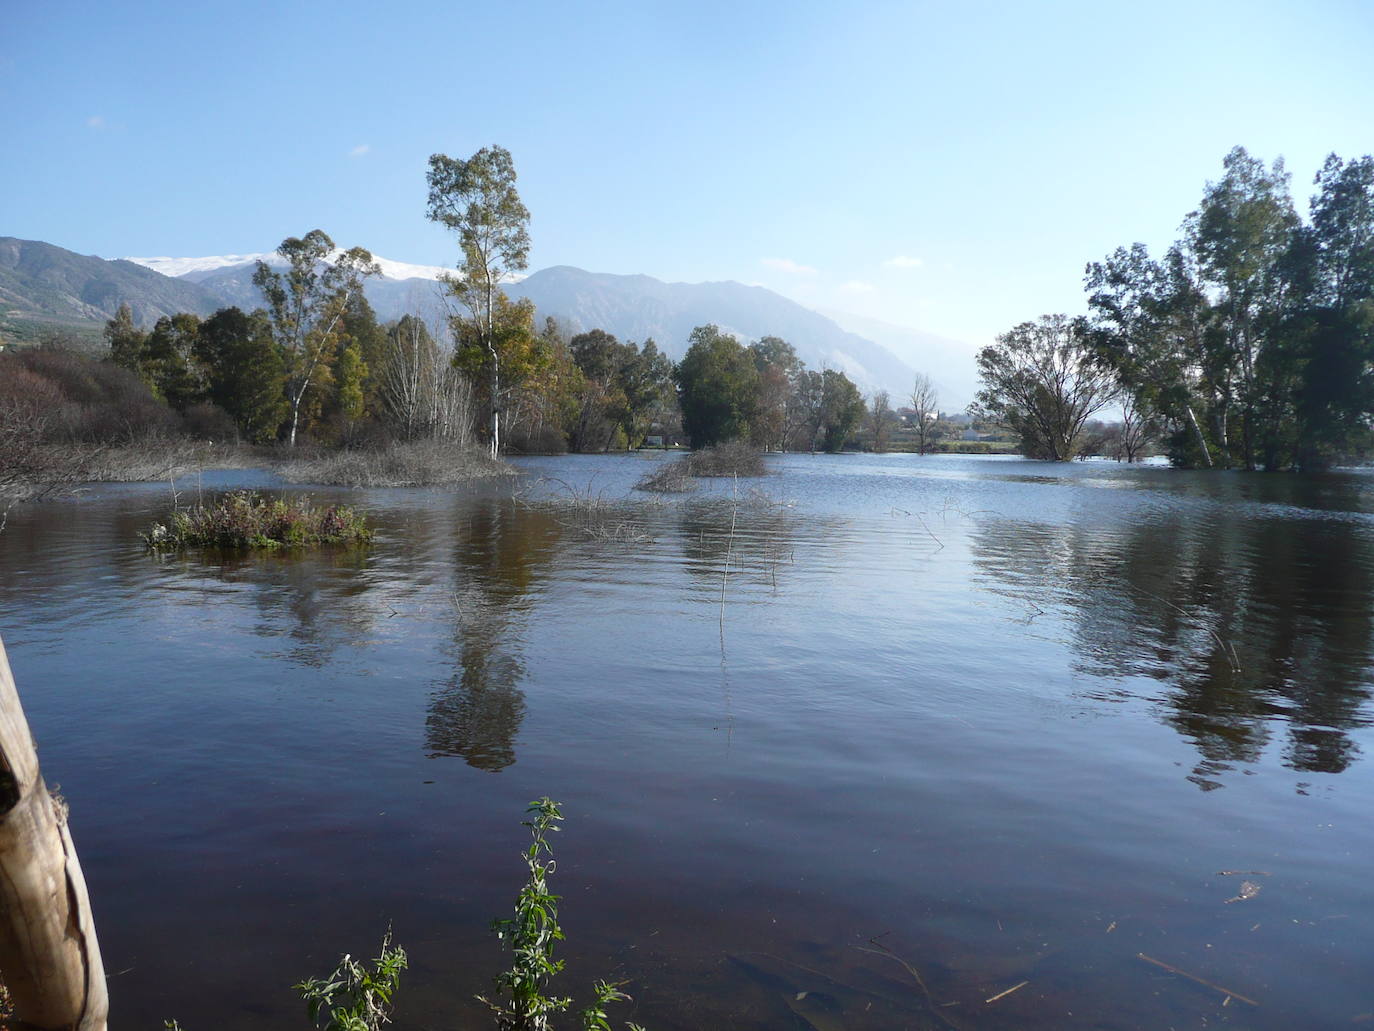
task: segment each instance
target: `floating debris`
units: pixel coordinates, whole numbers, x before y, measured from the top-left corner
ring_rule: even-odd
[[[995,995],[985,1000],[985,1003],[993,1003],[1015,992],[1029,984],[1028,980],[1022,982]]]
[[[1230,998],[1236,999],[1255,1007],[1260,1006],[1255,1000],[1162,961],[1149,956],[1143,953],[1138,953],[1137,958],[1218,992]]]

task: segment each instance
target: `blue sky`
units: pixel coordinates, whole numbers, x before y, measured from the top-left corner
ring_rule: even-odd
[[[493,142],[512,150],[532,222],[531,270],[556,264],[686,281],[730,279],[763,284],[811,305],[854,312],[982,345],[1015,323],[1054,310],[1082,310],[1082,265],[1125,243],[1166,246],[1233,144],[1287,162],[1302,206],[1323,155],[1374,152],[1374,2],[1116,3],[635,3],[19,4],[0,5],[0,124],[6,144],[0,167],[0,232],[108,257],[257,252],[313,228],[398,261],[453,265],[456,245],[423,217],[426,158],[435,151],[463,157]]]

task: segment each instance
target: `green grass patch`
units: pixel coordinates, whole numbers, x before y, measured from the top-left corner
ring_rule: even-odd
[[[151,550],[166,551],[198,546],[232,549],[277,549],[339,544],[367,544],[374,535],[363,517],[347,506],[315,506],[304,497],[290,500],[268,499],[253,491],[236,491],[222,497],[214,504],[174,510],[166,523],[156,523],[142,537]]]

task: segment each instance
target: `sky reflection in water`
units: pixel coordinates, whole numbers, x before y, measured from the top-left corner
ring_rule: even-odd
[[[300,556],[145,556],[135,534],[167,507],[166,487],[102,487],[79,502],[21,509],[0,538],[0,621],[48,773],[70,798],[122,1024],[236,1027],[295,1026],[290,982],[374,945],[389,920],[413,956],[397,1027],[483,1019],[472,1002],[502,961],[485,928],[516,891],[523,803],[546,792],[565,801],[570,823],[558,841],[572,991],[607,973],[630,978],[649,1027],[950,1027],[1337,1026],[1371,1010],[1362,975],[1374,946],[1367,881],[1373,540],[1369,476],[1350,473],[1317,480],[948,458],[786,456],[765,481],[716,482],[686,498],[649,499],[628,489],[653,458],[530,459],[518,497],[504,484],[470,492],[379,491],[350,496],[381,529],[372,550]],[[1139,960],[1142,952],[1261,1002],[1256,1009]],[[869,939],[876,938],[922,972],[930,998]],[[1259,895],[1231,904],[1241,879],[1222,870],[1258,870]],[[599,505],[569,505],[566,487],[538,478],[554,475]],[[203,489],[220,490],[255,474],[207,476]]]

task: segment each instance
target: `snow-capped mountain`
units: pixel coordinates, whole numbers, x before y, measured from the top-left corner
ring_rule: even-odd
[[[286,262],[275,252],[266,253],[177,258],[171,257],[129,257],[125,260],[144,266],[172,278],[184,278],[194,282],[202,280],[208,274],[222,269],[243,266],[255,267],[258,260],[275,267],[282,267]],[[374,261],[379,265],[383,277],[394,280],[419,279],[438,280],[448,269],[440,267],[405,263],[373,255]],[[343,251],[337,249],[330,254],[330,260],[336,259]]]

